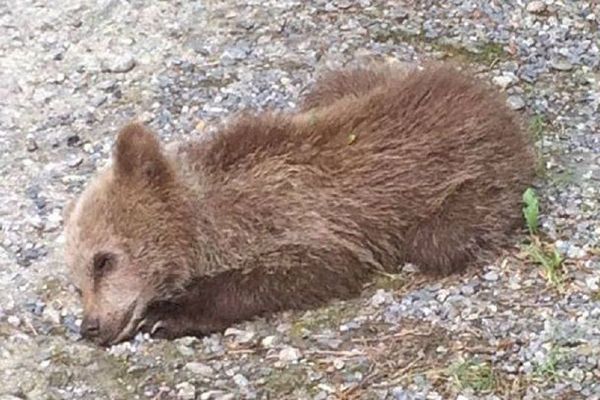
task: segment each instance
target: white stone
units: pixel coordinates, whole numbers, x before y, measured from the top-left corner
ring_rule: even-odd
[[[590,290],[594,291],[596,291],[599,289],[599,285],[600,277],[596,276],[592,277],[590,277],[586,278],[585,283],[586,281],[586,285]]]
[[[7,318],[7,322],[15,327],[18,327],[21,323],[20,319],[17,317],[12,315]]]
[[[335,369],[340,370],[344,368],[345,364],[343,360],[339,359],[335,359],[333,363]]]
[[[268,348],[272,348],[276,342],[277,341],[277,337],[273,335],[269,335],[271,336],[266,336],[266,337],[262,339],[261,343],[263,347]]]
[[[214,370],[209,366],[205,364],[198,362],[190,362],[185,365],[185,368],[194,374],[200,375],[204,377],[210,377],[214,375]]]
[[[390,302],[394,299],[393,298],[391,294],[382,289],[378,289],[374,295],[372,297],[370,302],[372,306],[377,307]]]
[[[55,309],[54,307],[50,306],[51,307],[46,307],[43,312],[43,316],[48,320],[55,324],[59,324],[61,320],[60,314],[60,310]]]
[[[497,281],[498,279],[498,273],[494,271],[489,271],[491,272],[487,272],[483,277],[485,280],[490,281]]]
[[[191,400],[195,399],[196,395],[196,391],[195,386],[188,382],[183,382],[177,385],[176,386],[177,391],[178,389],[177,395],[179,399],[186,400]]]
[[[449,290],[445,289],[440,289],[436,297],[438,301],[442,303],[446,300],[450,293]]]
[[[565,60],[555,60],[550,63],[550,66],[554,69],[558,71],[569,71],[573,69],[573,65],[569,62]]]
[[[516,95],[511,95],[507,100],[508,106],[513,110],[519,110],[525,107],[525,101],[520,96]]]
[[[513,74],[502,74],[504,75],[497,76],[493,78],[492,79],[493,83],[503,89],[506,89],[515,83],[517,79],[516,78]]]
[[[223,391],[219,390],[213,390],[202,393],[200,396],[200,400],[213,400],[218,399],[223,400],[227,398],[228,394]]]
[[[282,349],[279,353],[279,360],[283,362],[290,362],[294,363],[298,361],[298,360],[301,356],[301,354],[299,350],[293,347],[289,347]]]
[[[250,331],[246,331],[234,328],[229,328],[224,332],[224,336],[235,336],[237,342],[241,344],[243,344],[251,342],[255,335],[255,333]]]
[[[233,376],[233,381],[240,387],[246,387],[249,385],[249,381],[248,380],[244,375],[240,374],[237,374]]]
[[[526,7],[527,11],[531,13],[539,13],[543,12],[546,8],[546,6],[544,2],[543,1],[539,1],[535,0],[537,1],[531,1]]]

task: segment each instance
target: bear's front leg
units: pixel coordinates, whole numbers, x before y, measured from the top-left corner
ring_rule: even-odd
[[[361,264],[353,253],[345,249],[321,247],[314,248],[297,245],[290,245],[283,249],[262,255],[260,265],[253,269],[225,271],[215,276],[199,277],[188,284],[181,292],[170,299],[152,305],[148,310],[145,331],[150,332],[154,337],[173,338],[184,336],[205,336],[212,333],[223,331],[230,326],[242,321],[284,310],[312,308],[321,305],[334,298],[345,299],[358,295],[370,272],[368,267]]]
[[[167,339],[174,339],[185,336],[191,336],[202,337],[226,328],[226,324],[217,319],[206,317],[200,308],[194,302],[188,303],[181,302],[173,303],[164,302],[155,304],[149,307],[141,329],[142,331],[150,334],[152,338]]]

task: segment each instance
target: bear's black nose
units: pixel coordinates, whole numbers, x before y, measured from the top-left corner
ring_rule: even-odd
[[[100,328],[99,321],[97,318],[92,318],[84,317],[80,328],[80,332],[83,337],[87,339],[92,339],[98,336]]]

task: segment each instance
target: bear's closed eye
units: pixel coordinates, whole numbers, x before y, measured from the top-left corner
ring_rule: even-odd
[[[113,267],[115,262],[115,258],[113,254],[106,252],[101,252],[95,254],[93,258],[93,272],[96,277],[100,277],[109,271]]]

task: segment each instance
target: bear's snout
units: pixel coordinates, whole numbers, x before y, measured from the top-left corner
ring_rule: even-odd
[[[80,329],[80,333],[82,337],[88,340],[93,340],[97,338],[100,332],[100,323],[98,317],[93,317],[85,316],[82,322]]]

